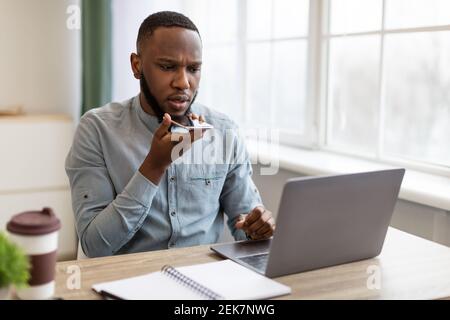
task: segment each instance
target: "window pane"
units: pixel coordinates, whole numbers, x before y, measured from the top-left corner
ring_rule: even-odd
[[[330,31],[332,34],[349,33],[369,31],[380,30],[382,25],[382,0],[330,0]]]
[[[237,48],[233,45],[229,46],[205,48],[203,54],[202,78],[200,85],[199,94],[197,101],[209,107],[217,110],[228,115],[237,122],[241,122],[243,116],[243,112],[241,100],[241,85],[238,81],[239,75],[237,56]]]
[[[172,0],[168,1],[162,0],[153,1],[143,0],[134,0],[131,6],[129,0],[113,0],[112,5],[112,32],[113,36],[112,43],[113,47],[112,54],[113,63],[112,88],[112,99],[116,101],[122,101],[136,95],[139,91],[139,82],[134,78],[129,64],[131,52],[136,52],[136,40],[140,24],[147,16],[158,11],[165,10],[172,10],[182,12],[182,0]]]
[[[375,152],[377,144],[377,126],[379,99],[379,36],[360,36],[354,37],[331,39],[330,44],[329,77],[328,92],[328,109],[330,113],[331,129],[329,133],[329,144],[337,146],[348,147],[364,152]]]
[[[272,0],[247,0],[247,35],[248,39],[252,40],[261,39],[270,39],[271,35],[271,30]]]
[[[277,38],[307,36],[308,30],[308,16],[309,0],[276,0],[274,3],[274,37]]]
[[[450,72],[450,32],[436,32],[432,33],[423,33],[386,35],[385,46],[386,101],[385,137],[385,149],[387,153],[398,155],[450,166]]]
[[[208,0],[184,0],[185,8],[185,14],[192,20],[199,30],[203,43],[208,42],[209,38],[208,28],[209,26],[209,9]]]
[[[249,113],[250,117],[249,122],[253,124],[257,124],[263,126],[270,126],[271,121],[270,108],[270,103],[271,97],[270,93],[271,89],[270,81],[271,77],[270,73],[271,59],[271,52],[270,43],[254,43],[248,45],[247,50],[247,105],[249,108]]]
[[[274,46],[273,85],[272,104],[275,122],[274,127],[281,129],[288,129],[303,132],[305,127],[304,124],[306,120],[305,106],[306,88],[306,61],[307,45],[306,40],[296,40],[294,41],[286,41],[276,42]]]
[[[237,37],[238,15],[238,0],[217,1],[203,0],[186,0],[185,4],[186,8],[186,13],[197,26],[198,27],[204,43],[223,43],[235,41]]]
[[[386,28],[397,28],[418,27],[440,25],[450,25],[450,0],[386,0]]]

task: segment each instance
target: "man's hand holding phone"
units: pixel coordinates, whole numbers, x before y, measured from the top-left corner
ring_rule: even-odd
[[[188,139],[188,143],[184,144],[189,148],[195,140],[202,139],[205,129],[197,130],[189,130],[183,133],[173,133],[169,130],[173,124],[172,120],[169,114],[165,113],[161,124],[155,132],[153,138],[150,151],[139,169],[142,174],[155,184],[159,184],[160,180],[171,163],[177,159],[173,157],[173,149],[177,144],[182,142],[184,139]],[[193,120],[196,120],[200,123],[205,122],[203,117],[192,114],[188,116]]]
[[[184,133],[190,132],[190,131],[199,129],[203,129],[202,133],[203,131],[207,129],[213,129],[212,125],[207,123],[202,115],[198,116],[195,114],[191,113],[188,117],[190,121],[189,125],[182,124],[172,119],[171,122],[172,123],[171,132]]]

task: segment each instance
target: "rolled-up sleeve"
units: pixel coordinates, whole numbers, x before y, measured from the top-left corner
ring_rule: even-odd
[[[262,205],[262,201],[258,190],[252,179],[253,170],[249,156],[242,138],[237,133],[233,140],[233,158],[229,165],[229,169],[220,198],[220,204],[228,218],[228,226],[233,236],[236,240],[245,240],[247,238],[244,232],[235,228],[235,224],[239,218],[240,214],[247,214],[257,206]]]
[[[70,183],[72,195],[72,204],[75,218],[77,233],[84,252],[87,256],[92,257],[112,255],[128,242],[141,227],[150,209],[154,197],[157,192],[158,187],[145,177],[137,170],[121,193],[117,194],[107,169],[101,147],[99,134],[89,113],[81,119],[74,138],[73,144],[66,159],[65,167]]]

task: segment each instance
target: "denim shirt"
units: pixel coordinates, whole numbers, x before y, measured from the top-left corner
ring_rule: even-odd
[[[192,104],[192,112],[205,116],[206,121],[215,127],[201,139],[195,142],[190,150],[170,165],[157,186],[139,172],[139,168],[150,150],[153,134],[159,126],[157,118],[144,112],[137,96],[121,103],[111,103],[88,112],[82,117],[76,131],[72,146],[66,159],[65,168],[70,182],[77,233],[85,255],[92,257],[198,245],[216,242],[224,229],[224,214],[228,215],[228,227],[236,240],[246,239],[245,232],[233,228],[240,214],[247,213],[262,203],[258,191],[251,178],[252,169],[248,154],[233,122],[224,115],[198,104]],[[195,155],[207,155],[207,161],[192,161]],[[228,154],[220,149],[227,149]],[[223,133],[217,136],[214,132]]]

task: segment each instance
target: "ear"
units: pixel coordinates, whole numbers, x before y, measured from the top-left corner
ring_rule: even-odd
[[[136,79],[140,79],[140,77],[142,70],[142,63],[141,59],[139,55],[135,53],[132,53],[130,57],[130,61],[133,74]]]

